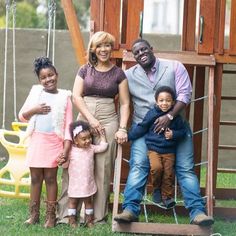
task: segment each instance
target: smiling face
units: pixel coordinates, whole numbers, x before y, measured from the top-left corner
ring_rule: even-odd
[[[98,44],[95,50],[95,54],[97,58],[98,63],[105,63],[109,61],[111,56],[112,49],[112,45],[110,43],[106,42]]]
[[[91,145],[92,141],[91,133],[87,130],[81,132],[74,138],[74,142],[77,147],[82,148],[87,148]]]
[[[167,92],[160,92],[157,98],[156,105],[157,103],[157,106],[162,110],[160,111],[166,112],[174,105],[174,101],[171,94]]]
[[[52,93],[56,93],[57,91],[57,85],[58,75],[54,69],[55,68],[49,67],[45,68],[42,68],[39,73],[39,79],[40,83],[44,88],[46,92]]]
[[[134,44],[132,48],[132,52],[137,63],[141,65],[144,69],[148,69],[152,67],[154,65],[155,61],[156,60],[153,52],[152,47],[151,47],[144,42],[141,41]]]

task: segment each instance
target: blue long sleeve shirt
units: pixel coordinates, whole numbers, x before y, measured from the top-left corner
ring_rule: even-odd
[[[163,132],[159,134],[155,132],[154,131],[155,125],[154,123],[157,118],[169,112],[164,112],[160,110],[160,109],[156,104],[154,108],[149,110],[145,116],[142,122],[137,124],[136,126],[132,126],[128,133],[128,137],[129,141],[131,141],[139,138],[145,135],[145,141],[147,145],[148,149],[162,154],[169,153],[175,153],[176,149],[176,144],[178,140],[179,139],[183,138],[186,134],[186,127],[184,122],[181,116],[179,115],[174,118],[171,122],[168,128],[172,130],[173,134],[173,135],[172,139],[166,139]]]

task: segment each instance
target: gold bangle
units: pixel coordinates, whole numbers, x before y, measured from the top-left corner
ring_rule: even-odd
[[[121,131],[127,133],[127,130],[123,128],[119,128],[118,131]]]

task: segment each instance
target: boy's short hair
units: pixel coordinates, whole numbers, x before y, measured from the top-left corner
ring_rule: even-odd
[[[162,86],[158,88],[155,93],[155,99],[156,101],[158,97],[161,92],[166,92],[170,94],[171,94],[173,100],[177,99],[176,98],[176,95],[174,91],[171,87],[167,86]]]

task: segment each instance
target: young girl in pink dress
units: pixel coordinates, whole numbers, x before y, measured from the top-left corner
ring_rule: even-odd
[[[72,121],[72,104],[70,99],[71,95],[70,91],[59,89],[57,88],[58,74],[56,69],[48,58],[44,57],[39,57],[34,62],[34,69],[39,81],[39,85],[34,85],[31,90],[24,104],[19,113],[19,119],[24,122],[28,122],[28,126],[26,132],[29,139],[29,144],[27,152],[27,163],[30,169],[31,180],[30,199],[30,218],[24,224],[31,225],[39,222],[39,216],[40,200],[43,181],[45,181],[47,193],[47,198],[46,202],[47,206],[46,215],[46,219],[44,227],[49,228],[55,226],[56,217],[55,213],[57,201],[57,194],[58,190],[57,181],[57,157],[63,152],[64,159],[67,159],[71,144],[71,138],[69,130],[69,125]]]
[[[108,145],[105,138],[104,131],[100,136],[100,142],[97,146],[92,144],[92,137],[89,124],[84,121],[76,121],[70,125],[71,136],[73,137],[73,143],[69,157],[69,165],[68,169],[69,179],[68,194],[69,198],[68,207],[68,212],[69,222],[70,226],[74,228],[77,227],[77,208],[79,201],[84,202],[85,206],[85,222],[86,226],[91,227],[93,226],[93,205],[92,196],[96,193],[97,189],[96,183],[94,177],[94,154],[103,152],[107,149]],[[63,167],[67,167],[64,163]]]

